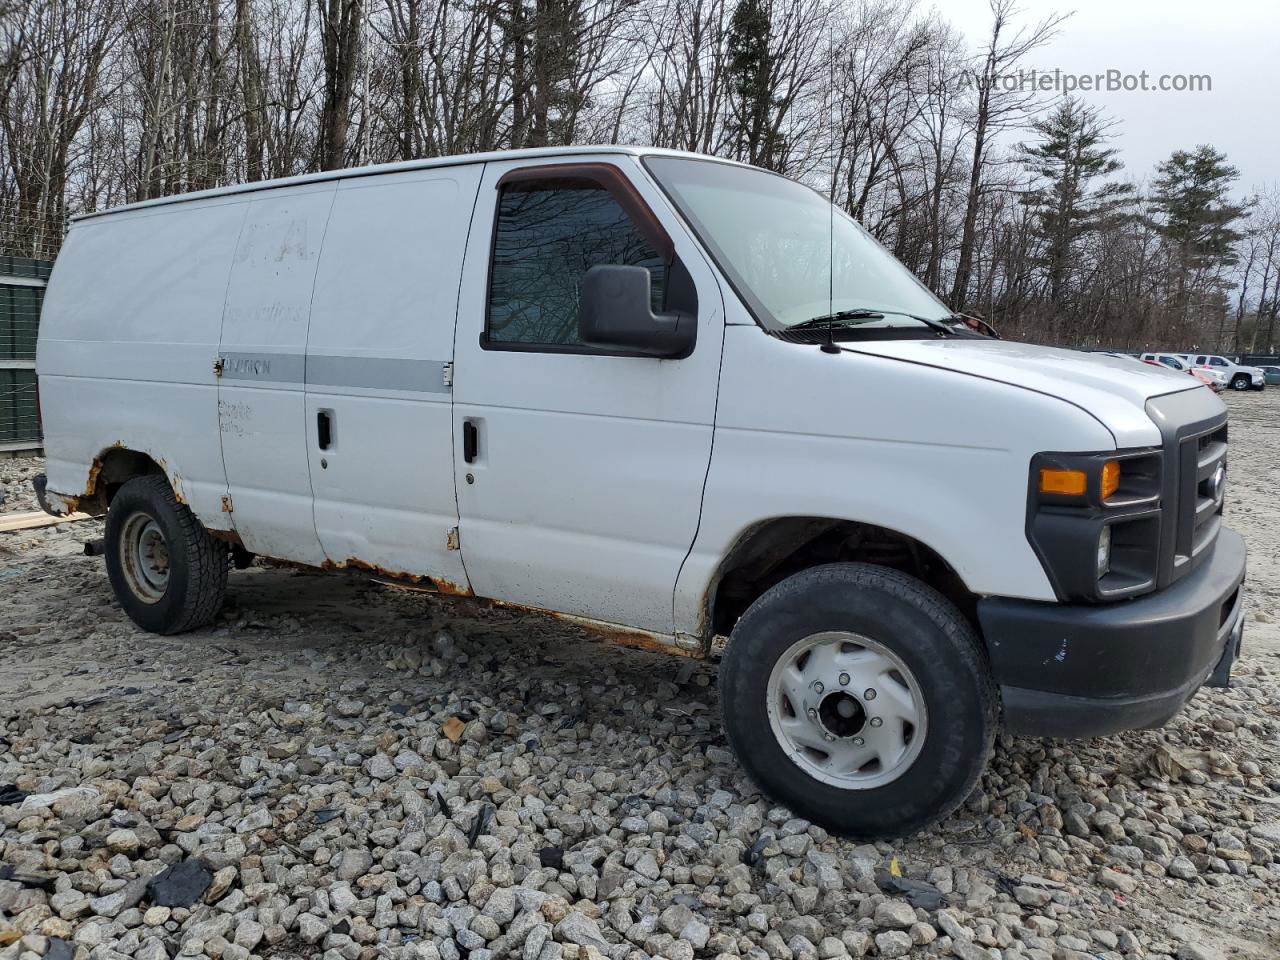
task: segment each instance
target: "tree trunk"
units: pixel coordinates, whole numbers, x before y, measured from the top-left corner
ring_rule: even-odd
[[[961,313],[965,309],[972,271],[973,256],[983,168],[985,156],[989,98],[989,87],[985,85],[979,100],[973,155],[960,244],[958,262],[950,299],[951,308]]]
[[[320,167],[326,170],[342,168],[346,163],[350,125],[350,114],[360,42],[360,30],[363,13],[362,0],[319,0],[322,18],[325,94],[321,117]]]
[[[246,172],[248,181],[258,181],[264,179],[264,168],[263,101],[260,63],[252,32],[251,12],[249,0],[236,0],[234,41],[238,57],[241,82],[241,94],[243,101],[243,121],[245,130]]]

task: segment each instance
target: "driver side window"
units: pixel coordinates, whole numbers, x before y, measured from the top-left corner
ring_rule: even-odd
[[[562,177],[515,182],[503,187],[499,202],[492,257],[485,343],[492,346],[517,345],[591,349],[582,343],[577,329],[581,280],[591,267],[604,264],[642,266],[650,272],[653,310],[661,312],[667,271],[663,258],[606,188],[591,179]]]

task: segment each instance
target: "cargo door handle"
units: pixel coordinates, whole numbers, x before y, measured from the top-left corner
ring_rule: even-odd
[[[331,411],[322,409],[317,412],[317,436],[319,449],[324,450],[328,450],[332,445],[332,418]]]
[[[465,463],[474,463],[478,452],[478,427],[476,423],[466,419],[463,423],[463,454]]]

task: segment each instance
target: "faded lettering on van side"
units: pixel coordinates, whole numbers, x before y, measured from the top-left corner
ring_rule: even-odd
[[[231,374],[249,375],[257,377],[270,375],[271,360],[264,358],[241,358],[230,361],[228,368]]]
[[[223,355],[223,379],[264,381],[295,384],[303,382],[304,360],[302,354],[228,353]]]

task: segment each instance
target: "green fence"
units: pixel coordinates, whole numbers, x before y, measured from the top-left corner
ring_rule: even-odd
[[[46,283],[52,266],[51,262],[22,257],[0,256],[0,452],[21,452],[40,448],[40,437],[36,393],[35,358],[39,319]]]

